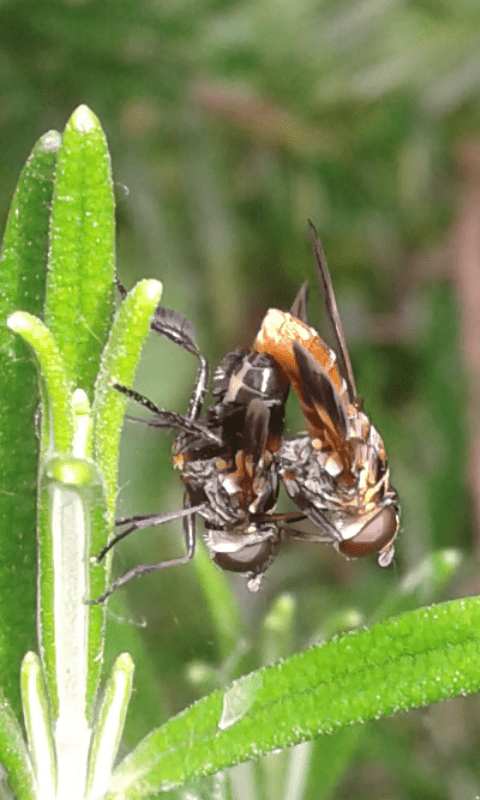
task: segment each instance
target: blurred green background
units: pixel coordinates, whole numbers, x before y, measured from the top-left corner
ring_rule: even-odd
[[[403,511],[395,568],[381,571],[373,559],[348,563],[326,547],[287,543],[257,596],[248,595],[241,578],[230,579],[242,623],[242,635],[226,663],[194,564],[133,582],[111,599],[109,656],[129,648],[137,659],[136,691],[126,732],[129,744],[218,683],[335,632],[416,605],[479,591],[476,518],[480,503],[480,470],[469,456],[478,439],[480,351],[480,4],[474,0],[249,0],[142,0],[4,1],[0,6],[0,217],[4,220],[20,169],[37,138],[49,128],[62,129],[75,106],[85,102],[100,118],[110,145],[117,199],[118,274],[128,288],[141,277],[159,277],[164,283],[164,303],[186,314],[196,327],[198,344],[213,365],[231,348],[250,345],[267,307],[288,308],[302,280],[311,278],[311,323],[325,331],[305,224],[310,217],[321,235],[339,300],[360,393],[385,442]],[[298,798],[464,798],[480,793],[477,743],[480,724],[479,700],[474,696],[318,740],[311,753],[311,768],[303,796],[297,781]],[[118,514],[166,511],[181,505],[181,479],[171,468],[172,435],[125,424]],[[151,335],[134,385],[159,405],[183,412],[197,371],[193,357]],[[286,777],[286,756],[272,756],[260,766],[236,769],[231,792],[246,799],[296,796]],[[125,540],[116,556],[116,571],[181,551],[178,524]],[[436,549],[458,547],[465,556],[449,581],[418,567]],[[287,426],[293,433],[303,426],[294,400],[290,401]],[[279,626],[272,625],[272,607],[281,614]]]

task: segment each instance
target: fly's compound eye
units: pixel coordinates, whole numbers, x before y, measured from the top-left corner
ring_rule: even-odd
[[[280,542],[272,539],[266,539],[266,540],[256,544],[244,547],[234,553],[218,552],[214,555],[214,562],[220,569],[241,573],[250,573],[254,575],[263,573],[273,561],[277,553]]]
[[[354,536],[344,539],[339,543],[338,548],[345,556],[358,557],[370,554],[374,552],[383,551],[379,556],[379,562],[381,566],[386,566],[392,561],[394,553],[393,543],[398,527],[398,514],[394,505],[388,505],[383,508],[366,522]]]

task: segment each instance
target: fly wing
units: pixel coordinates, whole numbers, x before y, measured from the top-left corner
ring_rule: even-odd
[[[293,342],[293,351],[301,379],[302,401],[303,410],[308,421],[310,433],[332,447],[341,449],[347,437],[347,428],[346,409],[327,372],[311,353],[298,342]]]
[[[326,309],[331,322],[338,349],[338,355],[342,368],[342,373],[346,382],[349,399],[352,404],[354,404],[357,396],[353,371],[347,347],[330,275],[326,259],[316,230],[311,221],[309,221],[309,231],[316,264],[319,282],[323,293]]]
[[[309,288],[308,283],[306,280],[301,286],[297,295],[291,307],[290,312],[292,316],[297,318],[306,323],[308,314],[308,300]]]
[[[260,399],[257,398],[250,400],[245,417],[243,443],[243,449],[247,470],[253,478],[256,471],[257,467],[265,452],[265,448],[269,432],[270,411],[266,405]]]
[[[244,430],[243,453],[237,455],[237,466],[240,462],[238,456],[243,456],[244,469],[247,480],[249,500],[248,511],[252,514],[260,515],[270,511],[274,508],[278,496],[279,486],[277,471],[271,457],[270,425],[271,419],[269,409],[261,399],[255,398],[249,403],[245,418]]]

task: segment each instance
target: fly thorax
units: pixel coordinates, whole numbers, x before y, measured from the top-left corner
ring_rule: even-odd
[[[284,391],[284,387],[280,380],[278,371],[272,358],[266,354],[252,353],[244,359],[240,367],[232,373],[224,399],[225,402],[246,405],[254,398],[259,398],[271,405],[282,404]]]

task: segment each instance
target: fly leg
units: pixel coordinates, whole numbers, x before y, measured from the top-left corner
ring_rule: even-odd
[[[135,577],[145,574],[162,570],[171,567],[187,563],[194,557],[196,542],[196,524],[195,519],[196,515],[204,510],[204,505],[194,506],[189,506],[187,495],[184,501],[184,508],[180,511],[172,512],[161,515],[146,515],[127,518],[117,521],[121,524],[132,523],[128,528],[114,537],[99,554],[96,561],[101,561],[109,550],[117,543],[135,530],[161,525],[174,519],[183,518],[184,537],[186,548],[186,555],[177,558],[157,563],[138,565],[116,580],[102,596],[94,600],[86,601],[90,605],[96,605],[104,602],[115,590],[124,585]]]

